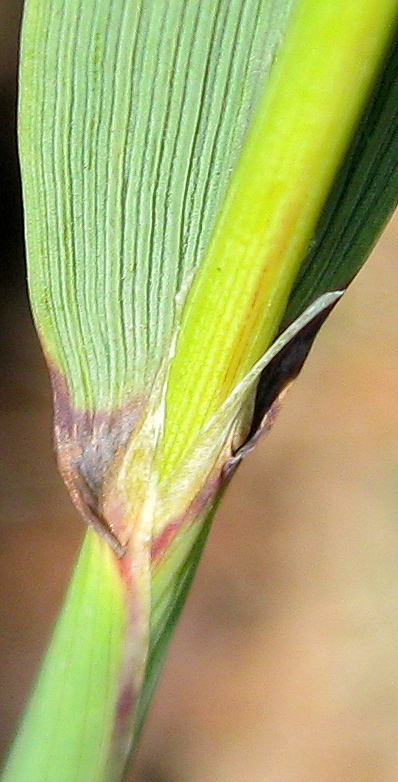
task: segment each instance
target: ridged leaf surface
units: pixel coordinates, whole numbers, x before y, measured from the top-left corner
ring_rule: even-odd
[[[24,187],[30,290],[35,316],[48,358],[65,377],[76,408],[103,409],[118,406],[151,381],[173,331],[176,292],[203,255],[247,129],[287,21],[292,0],[98,0],[28,0],[25,23],[31,34],[23,39],[21,94],[20,148]]]

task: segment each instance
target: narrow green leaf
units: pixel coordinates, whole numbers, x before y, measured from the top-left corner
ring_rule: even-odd
[[[325,206],[309,250],[300,270],[292,292],[281,328],[296,318],[310,302],[326,291],[345,287],[364,263],[387,220],[396,206],[398,195],[398,38],[396,31],[371,96],[366,106],[352,142]]]
[[[301,0],[293,12],[283,45],[251,127],[207,251],[189,292],[170,374],[162,463],[163,478],[171,473],[206,421],[265,350],[277,331],[292,288],[337,172],[341,166],[389,43],[398,12],[396,0],[360,0],[324,2],[317,0]]]

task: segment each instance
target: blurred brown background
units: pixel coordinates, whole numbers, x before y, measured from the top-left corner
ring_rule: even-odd
[[[271,435],[238,472],[219,514],[174,641],[142,741],[130,782],[398,782],[398,222],[397,218],[388,227],[373,256],[327,324]],[[14,121],[17,37],[21,0],[0,0],[0,524],[0,750],[2,755],[10,741],[56,616],[83,532],[55,469],[51,446],[50,397],[45,369],[31,323],[25,295]]]

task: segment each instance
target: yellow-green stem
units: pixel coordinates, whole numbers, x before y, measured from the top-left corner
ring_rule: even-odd
[[[397,0],[300,0],[277,62],[247,139],[205,259],[199,268],[185,306],[180,334],[170,376],[162,464],[163,478],[167,477],[190,446],[202,426],[269,345],[283,313],[288,296],[334,178],[350,140],[354,126],[376,74],[379,61],[388,43],[397,13]]]

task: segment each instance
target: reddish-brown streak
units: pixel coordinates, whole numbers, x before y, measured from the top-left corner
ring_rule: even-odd
[[[151,550],[151,558],[152,564],[157,564],[162,555],[183,525],[197,517],[200,512],[204,510],[217,495],[218,492],[224,483],[222,467],[217,467],[206,483],[194,498],[185,512],[179,517],[172,520],[158,536],[153,539]]]
[[[250,439],[225,461],[210,477],[205,485],[195,497],[185,512],[171,521],[159,535],[153,539],[151,550],[151,563],[157,565],[159,560],[181,528],[192,520],[216,498],[218,492],[229,481],[243,459],[270,430],[280,409],[281,394],[265,415],[260,426]]]
[[[105,538],[119,557],[124,556],[125,552],[123,528],[105,518],[102,512],[104,484],[124,452],[128,442],[143,413],[145,400],[137,396],[122,408],[108,411],[76,410],[71,401],[65,378],[50,364],[50,375],[53,389],[54,407],[54,436],[59,470],[67,487],[72,500],[85,523],[93,527]]]

